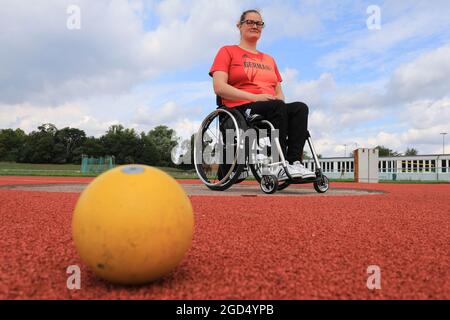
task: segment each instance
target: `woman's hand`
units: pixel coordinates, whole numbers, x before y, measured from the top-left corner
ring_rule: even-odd
[[[254,102],[260,101],[264,101],[277,100],[278,98],[270,94],[253,94],[252,97]]]

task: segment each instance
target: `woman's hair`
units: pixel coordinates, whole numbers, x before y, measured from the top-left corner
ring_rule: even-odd
[[[256,13],[260,15],[261,17],[261,13],[258,10],[254,9],[249,9],[251,10],[247,10],[242,13],[240,18],[239,23],[242,23],[245,19],[246,15],[249,13]]]

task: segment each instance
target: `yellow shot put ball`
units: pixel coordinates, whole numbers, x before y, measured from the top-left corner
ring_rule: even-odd
[[[102,174],[92,181],[79,197],[74,212],[72,223],[72,229],[74,242],[82,261],[90,267],[99,277],[118,284],[141,284],[150,282],[167,274],[177,266],[191,245],[194,225],[193,210],[189,199],[182,187],[170,176],[161,170],[143,165],[127,165],[112,169]]]

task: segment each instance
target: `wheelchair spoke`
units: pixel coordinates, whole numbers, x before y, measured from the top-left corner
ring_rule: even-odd
[[[215,134],[211,131],[212,130],[208,128],[208,131],[210,131],[212,135],[213,135],[217,142],[219,140]]]
[[[242,116],[237,112],[228,110],[218,109],[208,115],[199,131],[200,137],[198,137],[200,143],[196,144],[200,151],[197,157],[196,167],[197,173],[201,179],[210,189],[217,190],[224,190],[231,186],[239,177],[243,169],[243,165],[237,163],[238,155],[240,151],[238,147],[240,137],[239,124],[243,122]]]

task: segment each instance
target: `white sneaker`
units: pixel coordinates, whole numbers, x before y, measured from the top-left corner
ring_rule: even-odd
[[[288,170],[291,177],[294,178],[300,178],[302,177],[302,173],[298,168],[293,165],[288,164],[287,167]],[[289,178],[286,173],[284,167],[280,165],[278,169],[277,177],[279,181],[287,180]]]
[[[280,165],[278,168],[277,174],[276,175],[279,181],[283,181],[288,179],[288,177],[285,171],[283,166]]]
[[[296,161],[291,165],[290,166],[295,167],[297,172],[300,172],[302,178],[315,178],[316,176],[316,174],[303,166],[300,161]],[[289,166],[289,171],[289,173],[291,169]]]
[[[303,178],[301,179],[315,178],[316,174],[313,172],[305,168],[300,162],[301,161],[297,161],[292,164],[288,164],[287,168],[292,178]],[[279,181],[287,180],[289,178],[288,177],[283,167],[284,166],[279,166],[277,174],[277,177]]]

